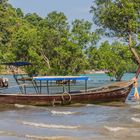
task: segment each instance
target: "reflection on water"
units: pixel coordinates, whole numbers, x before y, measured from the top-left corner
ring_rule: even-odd
[[[90,105],[92,104],[74,106],[64,107],[41,107],[31,106],[16,104],[11,107],[6,107],[0,106],[0,140],[47,140],[86,140],[84,139],[91,140],[139,140],[140,136],[140,103],[138,100],[137,102],[133,101],[129,98],[124,105],[119,107],[112,106],[96,105]],[[90,80],[96,80],[101,77],[91,76]],[[129,96],[130,97],[133,95],[133,89]],[[105,77],[104,80],[108,80]],[[130,76],[132,75],[127,75]]]

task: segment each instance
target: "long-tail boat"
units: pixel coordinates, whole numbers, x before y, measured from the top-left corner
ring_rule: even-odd
[[[10,63],[5,63],[3,64],[8,65],[12,68],[13,74],[13,75],[16,81],[21,92],[19,93],[5,93],[1,92],[0,95],[0,104],[17,104],[32,105],[45,106],[64,105],[75,104],[79,103],[84,104],[95,104],[99,103],[120,102],[125,102],[125,101],[133,86],[137,79],[140,72],[140,66],[139,66],[135,76],[133,79],[126,81],[117,82],[104,86],[97,88],[92,88],[88,89],[87,86],[88,77],[86,76],[44,76],[26,77],[22,74],[23,75],[16,74],[13,69],[13,67],[25,66],[26,65],[31,65],[31,63],[25,62],[14,62]],[[78,88],[75,89],[77,90],[73,90],[73,86],[77,84],[76,83],[80,83],[84,84],[82,90]],[[28,93],[28,88],[32,88],[34,92],[30,93]],[[50,92],[53,88],[55,89],[55,93]],[[53,87],[56,86],[58,87]]]

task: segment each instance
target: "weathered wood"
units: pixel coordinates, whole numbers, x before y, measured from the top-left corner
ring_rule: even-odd
[[[126,99],[130,91],[133,86],[133,81],[129,81],[125,82],[118,82],[114,84],[111,84],[107,86],[100,88],[87,90],[86,92],[84,91],[79,91],[71,93],[57,94],[0,94],[0,104],[18,104],[33,105],[48,106],[61,105],[65,105],[81,103],[81,104],[90,103],[95,104],[99,103],[114,102],[125,102]]]

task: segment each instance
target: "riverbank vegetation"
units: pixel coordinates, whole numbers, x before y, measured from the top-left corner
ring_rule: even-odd
[[[127,12],[125,16],[130,18],[131,20],[126,19],[126,22],[119,22],[122,20],[117,18],[120,17],[124,17],[124,15],[118,15],[117,17],[113,14],[116,10],[114,6],[113,11],[109,11],[114,15],[107,14],[103,14],[108,6],[112,7],[114,2],[108,1],[108,3],[100,0],[96,0],[96,7],[91,6],[91,13],[93,13],[94,21],[100,28],[93,31],[93,23],[85,20],[76,19],[70,24],[67,18],[64,13],[60,12],[54,11],[50,13],[45,17],[41,17],[36,13],[32,13],[24,14],[20,8],[15,8],[9,4],[7,0],[1,0],[0,3],[0,56],[0,62],[23,61],[27,61],[33,63],[33,66],[25,69],[29,74],[36,73],[44,75],[76,75],[82,73],[86,70],[94,69],[95,70],[107,70],[110,77],[114,77],[118,80],[120,80],[125,72],[134,72],[136,68],[136,64],[133,62],[131,53],[126,43],[128,39],[128,35],[134,35],[137,37],[133,42],[133,47],[137,46],[139,52],[140,48],[137,43],[139,34],[138,31],[139,27],[135,20],[132,20],[132,18],[138,19],[139,17],[132,17],[135,15],[135,11],[131,13],[122,9],[118,12]],[[100,43],[101,38],[106,32],[109,35],[115,35],[115,37],[121,37],[125,39],[124,43],[116,41],[110,43],[107,41]],[[131,4],[135,4],[137,2],[131,2]],[[125,4],[125,1],[122,0],[122,3]],[[139,7],[132,7],[135,9]],[[2,65],[0,69],[2,72]],[[127,6],[131,6],[126,3]],[[133,34],[127,34],[129,33],[135,33]],[[101,8],[103,10],[101,13]],[[104,30],[107,29],[107,32]]]

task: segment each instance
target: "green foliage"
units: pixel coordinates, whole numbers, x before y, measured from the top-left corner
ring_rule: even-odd
[[[35,13],[29,13],[25,15],[20,8],[15,9],[11,5],[7,3],[7,0],[2,0],[0,3],[0,18],[1,16],[0,25],[0,62],[23,61],[33,62],[33,67],[28,67],[23,70],[27,71],[31,75],[37,73],[43,75],[76,75],[82,73],[87,69],[93,69],[97,70],[102,69],[107,69],[110,76],[115,76],[117,80],[120,80],[124,72],[132,70],[132,64],[130,60],[130,55],[128,51],[124,45],[116,43],[114,44],[104,43],[97,49],[97,44],[100,39],[101,34],[101,30],[92,31],[92,25],[89,21],[81,20],[77,19],[73,21],[71,25],[68,22],[67,18],[64,13],[54,11],[48,14],[47,17],[43,18],[39,16]],[[95,11],[95,17],[94,21],[105,29],[110,29],[112,34],[117,34],[117,36],[124,35],[123,31],[129,32],[128,28],[135,33],[139,25],[137,20],[134,19],[139,17],[133,15],[136,10],[134,10],[136,7],[126,2],[123,0],[120,2],[126,6],[124,10],[115,5],[118,1],[114,1],[108,0],[108,4],[106,6],[106,2],[102,0],[96,0],[96,7],[92,7],[92,12]],[[133,11],[127,15],[131,22],[130,23],[121,21],[122,17],[120,17],[120,21],[116,21],[118,17],[112,12],[115,10],[119,16],[123,16],[129,8]],[[106,8],[110,8],[108,12]],[[121,9],[117,11],[117,8]],[[125,26],[125,30],[123,29]]]
[[[132,58],[131,54],[126,45],[124,45],[118,42],[115,42],[110,45],[108,42],[103,42],[98,50],[96,50],[95,55],[98,54],[98,59],[99,57],[100,61],[97,61],[98,68],[100,69],[104,69],[108,71],[107,74],[111,77],[116,77],[114,78],[118,81],[120,81],[125,72],[129,72],[132,66],[134,66],[134,65],[131,58]],[[96,60],[95,57],[93,61]],[[94,54],[93,55],[94,57]]]
[[[12,50],[11,45],[11,41],[10,43],[12,36],[12,35],[16,30],[16,23],[17,25],[16,19],[17,19],[15,10],[10,6],[12,5],[7,4],[7,1],[6,0],[2,0],[0,4],[0,18],[1,16],[0,23],[0,54],[1,54],[0,58],[0,62],[6,61],[7,60],[11,61],[12,60],[13,62],[14,56],[10,51]]]
[[[19,18],[23,18],[24,16],[24,14],[20,8],[17,8],[16,11],[17,15]]]
[[[104,29],[112,36],[125,37],[123,38],[128,39],[128,35],[131,34],[137,34],[139,30],[138,30],[140,27],[140,1],[138,0],[101,0],[97,0],[95,1],[94,1],[92,6],[91,9],[91,13],[93,13],[93,19],[95,23],[96,24]]]
[[[99,52],[97,48],[95,47],[89,47],[86,52],[86,53],[88,56],[89,68],[90,70],[94,69],[95,70],[104,69],[104,67],[102,67],[102,63],[99,63],[100,59]]]
[[[91,8],[91,12],[93,15],[93,20],[95,24],[105,31],[106,35],[108,35],[111,37],[118,37],[122,39],[124,39],[125,42],[128,42],[129,47],[132,53],[136,63],[137,61],[137,59],[133,53],[132,48],[132,46],[135,47],[137,41],[137,37],[140,30],[140,0],[97,0],[95,1],[94,1],[92,6]],[[129,62],[132,62],[129,59],[127,60],[127,57],[121,54],[123,53],[127,55],[127,50],[123,50],[124,48],[123,46],[117,45],[113,45],[112,43],[113,47],[112,50],[119,53],[113,54],[110,51],[107,55],[106,53],[106,56],[110,55],[112,59],[113,58],[114,62],[113,63],[110,59],[110,66],[112,67],[111,69],[113,70],[111,75],[113,75],[114,71],[116,76],[115,76],[117,80],[120,80],[122,76],[127,69],[125,68],[126,64],[126,62],[129,64]],[[127,61],[120,61],[119,63],[119,59],[121,60],[125,60]],[[104,51],[108,49],[106,48],[104,48]],[[106,59],[106,62],[109,61],[109,57],[107,61]],[[119,51],[119,50],[123,52],[122,53],[120,52]],[[118,48],[115,47],[117,46]]]
[[[19,8],[15,9],[5,1],[0,5],[0,14],[2,18],[0,21],[0,31],[1,29],[0,38],[0,62],[23,61],[28,61],[33,63],[33,66],[25,69],[29,74],[36,73],[40,74],[67,75],[74,75],[78,74],[82,72],[87,68],[88,64],[87,58],[85,53],[85,49],[89,46],[91,46],[93,41],[97,42],[96,33],[91,31],[91,25],[88,21],[80,20],[76,20],[73,24],[70,31],[70,25],[68,24],[67,17],[61,12],[56,12],[56,11],[49,13],[47,17],[43,18],[39,17],[36,13],[30,14],[30,13],[25,15]],[[77,34],[80,37],[76,38]],[[76,30],[76,25],[78,26]]]
[[[100,33],[98,32],[99,33],[95,32],[91,32],[92,24],[91,22],[83,20],[84,19],[80,20],[77,19],[73,21],[72,24],[71,37],[72,35],[72,41],[81,47],[81,49],[87,49],[88,47],[95,46],[99,40],[100,38]]]
[[[62,32],[63,34],[64,30],[68,30],[69,26],[68,25],[67,17],[63,14],[65,13],[59,12],[59,13],[55,11],[54,11],[50,13],[49,13],[47,17],[46,18],[47,23],[46,21],[48,27],[52,29],[54,29],[60,33]]]
[[[24,18],[30,23],[36,26],[37,26],[42,19],[42,18],[35,13],[31,14],[30,13],[26,14]],[[18,13],[19,13],[19,12],[18,11]],[[21,15],[21,14],[20,13],[20,15]]]
[[[78,46],[71,42],[67,40],[63,40],[63,44],[65,44],[61,46],[56,48],[55,50],[56,52],[56,56],[57,57],[53,58],[54,65],[53,63],[54,67],[54,70],[56,74],[67,75],[72,75],[70,74],[74,75],[80,73],[83,69],[84,71],[86,64],[87,66],[87,62],[85,57],[82,51]]]

